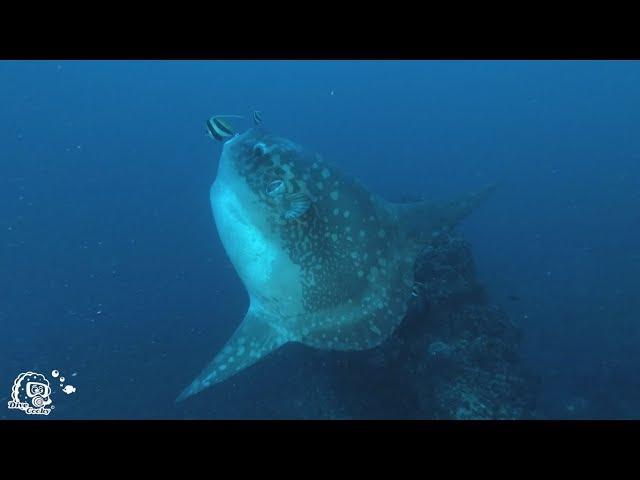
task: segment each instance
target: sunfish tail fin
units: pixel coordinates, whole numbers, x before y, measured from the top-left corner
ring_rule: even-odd
[[[177,397],[177,403],[215,384],[223,381],[253,364],[287,342],[287,338],[273,328],[264,315],[250,308],[241,324],[222,349],[191,384]]]
[[[496,184],[490,184],[480,190],[466,194],[447,202],[430,202],[426,201],[406,204],[393,204],[396,213],[408,232],[409,237],[419,242],[427,241],[436,231],[452,229],[488,198],[496,188]]]

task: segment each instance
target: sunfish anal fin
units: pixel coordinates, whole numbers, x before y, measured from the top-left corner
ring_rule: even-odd
[[[225,345],[201,373],[179,396],[175,402],[181,401],[217,383],[221,382],[258,361],[288,341],[288,338],[274,329],[263,314],[256,309],[250,307],[242,323]]]

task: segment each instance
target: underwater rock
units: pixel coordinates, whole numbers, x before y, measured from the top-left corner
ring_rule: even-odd
[[[535,414],[535,381],[524,369],[519,360],[520,331],[499,307],[490,303],[482,287],[477,283],[473,258],[468,243],[459,237],[446,234],[440,236],[431,248],[426,248],[416,267],[416,278],[425,282],[424,297],[429,309],[425,312],[412,311],[405,320],[405,328],[399,331],[408,341],[427,346],[422,368],[426,374],[414,385],[423,406],[420,415],[429,418],[464,419],[483,419],[532,418]]]
[[[430,244],[423,249],[416,262],[415,271],[415,280],[423,285],[422,298],[430,305],[434,306],[469,299],[475,296],[480,297],[483,293],[482,289],[475,279],[475,268],[468,243],[459,237],[453,237],[445,233],[440,233]]]
[[[454,353],[454,349],[449,345],[439,340],[430,343],[428,347],[428,351],[429,355],[440,358],[444,358],[448,359],[452,357]]]
[[[519,356],[520,332],[503,310],[489,302],[485,293],[476,280],[474,263],[469,244],[457,236],[442,233],[434,243],[424,250],[417,263],[415,277],[425,285],[415,303],[426,305],[426,309],[412,309],[396,332],[385,343],[368,351],[343,353],[338,361],[335,353],[321,355],[331,372],[323,388],[332,390],[332,399],[341,399],[345,408],[336,413],[336,418],[348,411],[348,418],[426,418],[449,419],[514,419],[535,417],[536,380],[521,366]]]

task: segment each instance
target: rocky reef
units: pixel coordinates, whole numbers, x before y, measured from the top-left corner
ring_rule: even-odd
[[[470,245],[458,236],[441,233],[422,253],[416,265],[415,277],[417,284],[415,300],[407,317],[391,338],[379,347],[370,351],[349,354],[358,368],[334,369],[334,390],[340,396],[349,396],[350,412],[355,418],[514,419],[535,417],[535,379],[525,371],[519,361],[520,331],[499,307],[491,304],[481,285],[477,281]],[[360,377],[361,381],[353,382],[353,375]]]

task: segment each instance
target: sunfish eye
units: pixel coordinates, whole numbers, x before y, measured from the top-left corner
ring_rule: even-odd
[[[281,180],[277,180],[270,183],[269,184],[266,189],[266,194],[269,196],[273,197],[282,194],[285,190],[285,186],[283,181]]]
[[[261,156],[265,155],[267,152],[267,148],[265,144],[261,142],[254,144],[253,151],[255,155]]]

